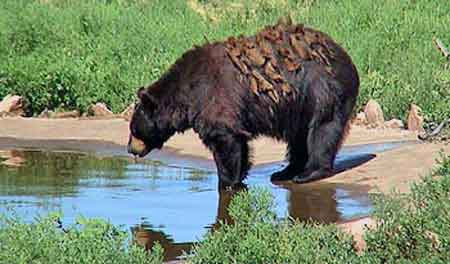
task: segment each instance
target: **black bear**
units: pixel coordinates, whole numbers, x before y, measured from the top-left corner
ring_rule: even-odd
[[[130,123],[130,136],[128,151],[135,155],[143,156],[155,148],[160,148],[174,134],[192,128],[211,151],[217,165],[220,187],[234,187],[241,184],[251,166],[248,142],[261,135],[268,136],[287,142],[288,166],[270,177],[273,181],[290,180],[299,183],[305,183],[332,175],[334,159],[342,141],[358,95],[359,81],[357,70],[348,54],[326,34],[300,24],[280,22],[275,25],[267,27],[253,36],[232,37],[222,42],[208,43],[185,52],[160,79],[147,87],[141,87],[138,92],[139,99]]]

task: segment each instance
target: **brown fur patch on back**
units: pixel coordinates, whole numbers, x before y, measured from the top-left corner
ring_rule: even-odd
[[[289,22],[280,22],[273,26],[268,26],[254,36],[248,37],[241,36],[237,38],[232,37],[225,41],[225,45],[227,53],[234,65],[248,81],[249,87],[254,94],[258,96],[266,96],[276,103],[279,103],[280,99],[289,100],[289,95],[295,92],[287,81],[286,74],[293,74],[302,68],[302,63],[312,60],[316,61],[323,65],[329,74],[333,74],[333,70],[331,62],[333,58],[333,53],[327,37],[322,33],[309,28],[305,28],[302,24],[294,25]]]

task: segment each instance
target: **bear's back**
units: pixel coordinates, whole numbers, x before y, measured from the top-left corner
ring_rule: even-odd
[[[273,26],[268,26],[254,36],[248,37],[241,36],[237,38],[232,37],[225,41],[226,51],[230,59],[242,75],[248,79],[251,92],[257,95],[264,95],[269,97],[276,103],[280,102],[280,98],[287,98],[290,94],[298,92],[292,86],[289,80],[295,79],[294,76],[305,66],[312,61],[321,65],[326,72],[332,76],[341,75],[339,68],[343,65],[354,67],[350,58],[342,48],[332,40],[329,36],[322,32],[306,27],[301,24],[297,25],[279,23]]]

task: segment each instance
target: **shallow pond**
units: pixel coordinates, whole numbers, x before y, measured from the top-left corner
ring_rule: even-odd
[[[177,165],[169,165],[159,162],[147,160],[136,162],[128,158],[68,152],[25,150],[0,151],[0,213],[5,213],[10,208],[30,219],[38,213],[44,213],[50,211],[61,211],[63,214],[62,223],[72,223],[78,215],[104,218],[115,224],[122,225],[131,230],[139,244],[149,247],[156,241],[160,242],[166,250],[167,259],[172,259],[191,246],[192,242],[197,240],[221,219],[228,218],[226,210],[231,198],[229,193],[217,191],[217,177],[214,169],[201,169],[182,166],[184,162],[180,159]],[[334,222],[369,214],[371,206],[366,187],[318,183],[302,185],[289,184],[278,186],[270,183],[269,175],[282,167],[283,163],[274,163],[254,167],[246,181],[249,187],[256,186],[264,186],[269,188],[275,198],[277,214],[281,217],[288,215],[301,220],[311,219],[326,222]],[[338,171],[356,166],[373,158],[373,153],[396,147],[391,144],[378,144],[345,149],[337,156],[336,165]]]

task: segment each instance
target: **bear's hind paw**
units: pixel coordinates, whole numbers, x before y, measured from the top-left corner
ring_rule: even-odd
[[[308,173],[303,173],[299,175],[296,176],[292,179],[294,183],[301,184],[307,183],[318,180],[330,177],[333,175],[332,170],[328,169],[319,169]]]

